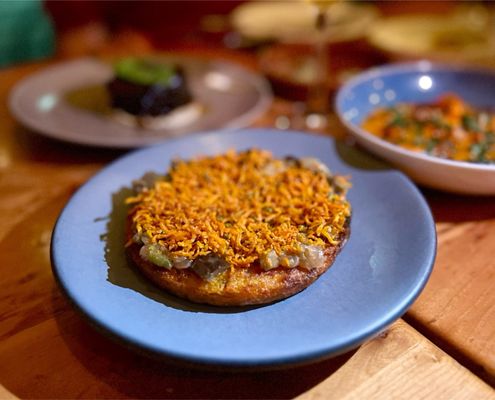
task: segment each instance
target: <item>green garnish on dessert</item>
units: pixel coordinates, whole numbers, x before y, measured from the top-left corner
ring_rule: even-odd
[[[116,77],[127,81],[142,85],[168,85],[170,81],[177,73],[177,69],[174,65],[162,63],[151,59],[131,58],[126,58],[117,62],[114,66],[114,70]]]

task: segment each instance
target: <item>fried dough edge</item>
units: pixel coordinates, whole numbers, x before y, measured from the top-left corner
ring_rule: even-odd
[[[231,268],[226,271],[211,281],[202,280],[191,268],[181,270],[174,268],[168,269],[157,266],[143,259],[139,253],[141,245],[133,243],[127,248],[127,252],[133,263],[139,271],[156,285],[168,292],[196,303],[201,303],[219,306],[240,306],[266,304],[289,297],[305,289],[332,266],[338,254],[345,244],[349,235],[350,230],[349,225],[338,245],[326,247],[324,262],[309,270],[298,267],[289,269],[290,268],[279,267],[265,272],[258,264],[242,268]],[[128,231],[128,240],[130,240],[130,231]]]

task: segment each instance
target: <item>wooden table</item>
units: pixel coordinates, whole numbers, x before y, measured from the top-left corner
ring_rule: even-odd
[[[55,284],[51,271],[49,256],[50,235],[57,216],[74,191],[93,174],[122,152],[80,147],[49,140],[31,133],[17,124],[8,113],[6,102],[8,92],[17,81],[47,64],[41,63],[16,67],[0,72],[0,252],[1,256],[0,297],[0,398],[253,398],[350,399],[495,399],[495,393],[490,386],[495,384],[495,230],[495,198],[466,198],[424,190],[436,219],[439,242],[438,255],[433,274],[425,290],[407,314],[379,336],[354,351],[333,359],[306,366],[277,371],[232,373],[183,368],[163,360],[152,360],[128,350],[97,333],[76,314]],[[271,125],[275,114],[291,106],[278,98],[268,115],[258,121],[257,125]]]

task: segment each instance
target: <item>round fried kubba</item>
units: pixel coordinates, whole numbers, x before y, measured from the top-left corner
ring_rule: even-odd
[[[126,201],[132,205],[127,222],[127,250],[133,262],[143,274],[160,287],[171,293],[194,302],[223,306],[236,306],[268,303],[288,297],[308,287],[331,266],[349,236],[350,206],[345,197],[348,184],[344,178],[331,175],[327,168],[317,160],[288,158],[281,160],[273,159],[270,153],[258,149],[240,153],[229,152],[223,155],[190,161],[177,161],[162,182],[137,182],[141,192]],[[220,268],[205,272],[200,267],[204,259],[210,267],[217,260]]]

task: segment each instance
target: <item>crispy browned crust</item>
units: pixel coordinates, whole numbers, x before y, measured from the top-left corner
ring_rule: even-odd
[[[268,271],[264,271],[257,265],[253,265],[247,268],[236,268],[230,269],[210,282],[203,280],[191,269],[180,270],[173,268],[169,270],[157,266],[145,260],[139,255],[140,245],[134,244],[128,247],[128,253],[135,264],[143,274],[160,287],[178,296],[194,302],[222,306],[235,306],[263,304],[289,297],[301,291],[310,285],[320,276],[329,269],[344,244],[349,233],[349,227],[347,227],[344,238],[339,245],[330,247],[325,250],[325,262],[308,271],[301,268],[286,269],[281,267]],[[130,240],[130,231],[128,235]]]

